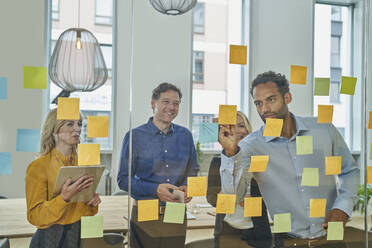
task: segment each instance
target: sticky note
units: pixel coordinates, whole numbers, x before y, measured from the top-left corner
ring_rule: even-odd
[[[229,63],[232,64],[237,64],[246,65],[247,63],[247,46],[235,45],[230,45],[230,50]]]
[[[206,176],[203,176],[199,177],[188,177],[187,180],[187,195],[188,197],[199,196],[206,196],[207,190],[207,178]]]
[[[368,129],[372,129],[372,112],[369,112],[369,120]]]
[[[297,136],[296,139],[296,154],[299,155],[313,154],[313,137],[311,136]]]
[[[325,160],[326,166],[325,171],[325,175],[337,175],[341,173],[341,167],[342,157],[340,156],[326,156]]]
[[[200,123],[199,132],[199,137],[198,141],[201,143],[213,143],[218,141],[218,123],[210,123],[202,122],[204,123]]]
[[[255,156],[251,156],[251,163],[249,168],[249,172],[262,172],[266,171],[267,165],[269,160],[269,156],[267,155],[257,155]]]
[[[318,123],[332,123],[333,115],[333,109],[334,109],[333,105],[318,105],[318,120],[317,118]]]
[[[318,218],[325,217],[326,207],[326,199],[310,199],[310,212],[309,216],[312,218]]]
[[[24,88],[27,89],[47,89],[47,69],[46,67],[42,67],[24,66],[23,74]]]
[[[244,217],[258,217],[262,216],[262,197],[248,197],[244,198]]]
[[[327,240],[343,240],[344,234],[344,227],[343,222],[328,222],[327,235]]]
[[[219,113],[218,124],[225,125],[236,125],[237,115],[237,106],[235,105],[220,105],[219,108]]]
[[[11,152],[0,152],[0,175],[8,175],[12,173]]]
[[[265,127],[263,136],[280,137],[282,131],[283,125],[283,119],[266,118],[265,123]]]
[[[81,219],[81,238],[96,238],[103,237],[103,216],[82,216]]]
[[[302,178],[301,185],[302,186],[319,186],[319,169],[317,168],[303,168]]]
[[[227,214],[233,214],[235,211],[236,195],[234,194],[217,194],[217,200],[216,209],[216,213]]]
[[[372,166],[367,166],[367,184],[372,184]]]
[[[88,116],[87,119],[87,136],[88,138],[97,137],[108,137],[109,133],[109,116]]]
[[[100,144],[78,144],[78,164],[79,166],[90,165],[100,165]]]
[[[290,79],[290,83],[293,84],[306,84],[307,67],[305,66],[291,65]]]
[[[343,94],[354,95],[355,91],[355,90],[357,79],[356,77],[346,77],[342,76],[341,81],[341,85],[340,94]]]
[[[372,160],[372,143],[370,143],[370,160]]]
[[[80,99],[78,98],[58,97],[57,117],[58,120],[79,120],[80,118],[80,111],[79,109]]]
[[[138,200],[138,222],[148,221],[157,220],[159,219],[159,200],[157,199],[154,199],[150,200]]]
[[[314,95],[317,96],[329,96],[330,86],[330,78],[315,78]]]
[[[17,134],[16,151],[23,152],[39,152],[40,150],[40,130],[38,129],[17,129]]]
[[[273,233],[280,233],[287,232],[291,232],[291,214],[289,213],[283,213],[281,214],[274,214],[274,228]]]
[[[0,100],[5,100],[7,99],[8,91],[8,79],[4,77],[0,77]]]
[[[163,222],[166,223],[184,224],[184,220],[185,210],[186,206],[185,203],[171,202],[167,202],[166,205]]]

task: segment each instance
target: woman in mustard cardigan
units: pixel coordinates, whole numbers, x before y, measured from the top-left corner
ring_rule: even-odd
[[[101,201],[99,196],[96,192],[92,199],[87,202],[72,203],[70,200],[74,195],[92,185],[94,178],[84,175],[71,184],[71,179],[68,179],[63,186],[60,195],[53,197],[53,188],[55,184],[59,168],[63,166],[77,166],[77,156],[76,151],[80,138],[82,120],[57,120],[57,109],[53,109],[48,114],[42,130],[41,139],[41,147],[39,157],[30,163],[27,169],[26,176],[26,187],[27,217],[29,222],[38,228],[31,240],[30,248],[38,247],[39,248],[60,248],[65,247],[74,248],[80,246],[80,222],[81,216],[91,216],[96,214],[98,210],[98,206]]]

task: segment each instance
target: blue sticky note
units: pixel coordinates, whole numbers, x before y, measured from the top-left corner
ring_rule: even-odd
[[[199,136],[199,142],[202,143],[210,143],[217,142],[218,140],[218,123],[200,123]]]
[[[7,175],[11,174],[12,173],[11,158],[11,153],[9,152],[0,152],[0,174]]]
[[[40,130],[38,129],[17,129],[17,136],[16,151],[27,152],[39,152],[40,150]]]
[[[2,77],[0,77],[0,100],[6,100],[7,98],[8,82],[8,78]]]

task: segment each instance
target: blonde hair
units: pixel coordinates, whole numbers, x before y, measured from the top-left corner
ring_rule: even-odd
[[[49,112],[44,122],[41,134],[40,151],[38,155],[41,156],[45,155],[52,151],[53,147],[54,149],[56,145],[56,138],[60,128],[67,122],[70,120],[58,120],[57,117],[57,107]],[[76,156],[77,145],[73,145],[73,154],[75,154]],[[80,116],[82,119],[81,115],[80,113]]]
[[[243,119],[246,129],[248,133],[248,134],[252,133],[252,129],[253,130],[251,125],[250,122],[247,117],[243,112],[239,111],[237,111],[237,115],[238,115]]]

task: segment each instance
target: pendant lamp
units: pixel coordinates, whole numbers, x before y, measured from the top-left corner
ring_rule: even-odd
[[[151,5],[159,12],[164,14],[171,15],[180,15],[185,13],[191,9],[196,5],[197,1],[198,0],[150,0]]]

